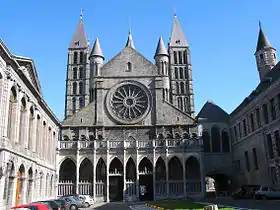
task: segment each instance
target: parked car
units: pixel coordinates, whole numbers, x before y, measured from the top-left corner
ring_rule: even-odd
[[[79,198],[78,198],[75,196],[69,196],[65,197],[67,196],[63,197],[65,196],[61,197],[63,199],[67,202],[70,210],[77,210],[78,208],[82,208],[87,207],[84,201],[83,201]]]
[[[92,196],[90,195],[81,195],[78,197],[82,198],[87,206],[88,207],[89,207],[94,204],[94,200]]]
[[[59,205],[60,209],[61,210],[69,210],[69,206],[70,207],[66,200],[64,199],[54,199],[56,200],[52,200],[54,201]]]
[[[234,199],[249,198],[254,198],[255,194],[255,191],[261,187],[260,185],[244,185],[242,186],[238,189],[238,190],[233,193],[232,192],[232,196]]]
[[[255,191],[255,198],[258,199],[262,199],[264,200],[269,199],[273,199],[280,198],[280,192],[279,190],[275,190],[271,188],[263,186],[260,187],[260,188]]]
[[[50,208],[46,205],[48,204],[38,203],[32,203],[30,204],[26,204],[12,207],[11,210],[50,210]]]
[[[53,210],[61,210],[59,204],[52,200],[47,200],[43,201],[37,201],[32,203],[41,203],[45,204]]]

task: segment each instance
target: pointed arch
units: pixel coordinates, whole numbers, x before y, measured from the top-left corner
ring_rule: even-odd
[[[136,181],[136,166],[134,160],[130,157],[127,162],[126,165],[126,180],[131,181]]]
[[[26,194],[26,201],[27,203],[31,202],[31,197],[32,199],[33,192],[32,188],[34,180],[33,171],[32,167],[30,167],[28,171],[27,184],[27,188],[26,192],[29,192],[27,193]]]
[[[97,163],[96,168],[96,181],[100,181],[105,182],[106,178],[106,173],[107,175],[106,171],[107,171],[105,162],[102,157],[100,157]]]
[[[185,163],[186,177],[187,180],[200,180],[201,175],[200,174],[200,164],[197,158],[196,158],[192,156],[190,156],[186,161]]]
[[[61,164],[60,163],[59,172],[59,181],[72,181],[73,183],[76,182],[76,165],[74,161],[70,158],[65,158]]]
[[[159,156],[156,162],[155,170],[156,176],[156,180],[159,181],[166,181],[166,168],[165,163],[162,157],[160,156]]]
[[[151,161],[146,157],[143,157],[141,161],[139,163],[138,169],[141,174],[141,172],[144,173],[142,172],[148,173],[152,173],[153,171],[153,165]]]
[[[170,180],[183,180],[183,166],[181,162],[177,156],[173,156],[169,161],[168,163],[169,179]]]
[[[118,157],[114,157],[110,163],[109,168],[109,173],[112,174],[123,174],[123,165],[119,158]]]
[[[79,178],[80,180],[78,181],[85,181],[92,182],[93,178],[93,165],[91,161],[86,157],[81,161],[79,168]]]

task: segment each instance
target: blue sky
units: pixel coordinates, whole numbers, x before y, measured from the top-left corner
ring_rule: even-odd
[[[91,39],[91,43],[98,35],[106,62],[123,49],[127,38],[129,25],[129,16],[131,20],[133,38],[136,49],[153,63],[153,58],[159,36],[162,35],[166,44],[167,44],[171,31],[173,19],[174,7],[176,12],[191,48],[195,97],[195,108],[197,114],[206,101],[210,99],[230,113],[255,88],[259,81],[254,55],[258,32],[258,23],[259,19],[270,42],[276,49],[280,49],[280,19],[279,12],[280,0],[229,0],[225,1],[217,0],[210,1],[204,0],[137,0],[102,1],[82,0],[78,1],[66,0],[55,1],[51,0],[46,1],[30,0],[26,1],[10,0],[1,0],[0,24],[1,30],[0,37],[14,54],[30,57],[34,59],[43,91],[44,98],[59,119],[64,119],[65,88],[67,53],[68,47],[79,19],[80,8],[84,8],[84,22],[87,34]]]

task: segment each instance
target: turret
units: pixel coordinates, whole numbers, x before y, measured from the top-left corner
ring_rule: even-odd
[[[258,38],[257,46],[255,54],[257,67],[258,68],[260,80],[264,80],[263,79],[272,68],[277,64],[277,60],[276,49],[272,47],[262,28],[261,24],[259,24],[260,26]]]
[[[163,90],[162,92],[163,96],[163,100],[168,100],[169,102],[170,90],[170,86],[169,73],[168,68],[169,70],[169,56],[164,44],[162,36],[160,36],[157,47],[156,52],[154,57],[156,66],[157,66],[158,70],[158,74],[164,76],[162,77],[163,85]]]
[[[104,61],[104,57],[101,49],[98,37],[97,37],[94,44],[93,48],[90,55],[91,72],[91,76],[100,76],[100,69],[103,65]]]
[[[132,38],[132,34],[130,30],[129,33],[129,34],[125,48],[126,47],[130,47],[134,49],[135,49],[134,43]]]

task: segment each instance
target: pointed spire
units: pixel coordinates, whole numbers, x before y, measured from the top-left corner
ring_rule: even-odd
[[[87,48],[88,46],[88,42],[86,37],[86,33],[85,33],[83,21],[82,17],[82,11],[81,9],[80,19],[78,24],[74,33],[74,35],[71,42],[69,46],[69,48]]]
[[[181,27],[175,11],[174,12],[174,21],[171,36],[169,46],[174,47],[184,47],[188,46],[188,44],[185,36],[183,31]]]
[[[160,36],[157,47],[155,55],[155,57],[158,55],[167,55],[168,57],[168,54],[164,44],[162,36]]]
[[[265,48],[272,47],[265,34],[264,33],[263,29],[262,28],[260,20],[259,22],[259,28],[260,26],[259,32],[257,45],[256,52],[260,50]]]
[[[132,37],[131,30],[129,30],[129,34],[127,42],[125,47],[131,47],[131,48],[135,49],[135,48]]]
[[[100,45],[98,37],[96,39],[92,50],[90,56],[98,56],[103,58],[104,60],[104,58]]]

